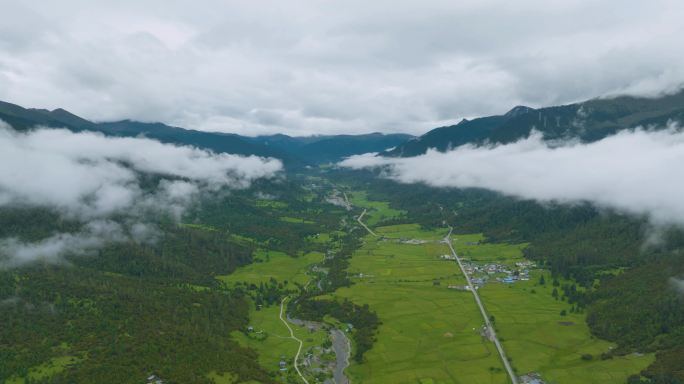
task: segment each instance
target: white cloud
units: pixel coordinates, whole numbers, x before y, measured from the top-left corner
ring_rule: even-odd
[[[579,0],[556,2],[529,0],[511,2],[493,1],[346,1],[343,6],[331,1],[205,1],[200,8],[187,2],[149,1],[49,2],[0,0],[4,21],[0,27],[0,99],[28,106],[53,108],[62,107],[94,120],[128,119],[153,120],[193,128],[229,131],[250,135],[279,132],[294,134],[320,134],[400,131],[417,133],[467,117],[501,113],[520,103],[536,107],[570,102],[602,95],[628,92],[649,94],[677,88],[684,80],[684,51],[679,48],[684,29],[684,2],[671,0],[639,1],[603,1]]]
[[[19,266],[37,261],[54,262],[62,261],[61,257],[67,254],[76,255],[83,255],[88,254],[102,247],[106,242],[120,242],[128,238],[121,225],[110,221],[94,221],[86,224],[84,229],[77,233],[60,233],[36,242],[25,242],[15,238],[8,238],[0,239],[0,268],[9,268]]]
[[[184,211],[202,191],[213,191],[223,188],[245,188],[255,179],[273,177],[283,168],[281,162],[275,159],[214,153],[190,147],[169,145],[145,138],[114,138],[91,132],[74,133],[64,129],[38,129],[23,133],[15,132],[0,120],[0,207],[22,205],[45,207],[56,210],[66,217],[79,220],[86,225],[79,233],[60,233],[36,243],[25,243],[13,238],[0,240],[0,265],[13,266],[36,260],[59,261],[63,254],[84,254],[108,242],[128,240],[143,242],[156,238],[157,228],[144,222],[146,212],[166,212],[179,220]],[[158,174],[162,179],[155,185],[142,185],[139,174]],[[115,213],[122,223],[108,221]]]
[[[221,187],[242,188],[248,186],[254,179],[272,176],[282,168],[280,160],[227,154],[217,154],[191,147],[170,145],[144,138],[114,138],[91,132],[75,133],[61,129],[41,129],[20,133],[7,129],[0,129],[0,204],[19,204],[44,205],[57,208],[66,213],[81,217],[101,217],[129,209],[140,201],[145,193],[140,186],[136,172],[146,173],[185,179],[181,181],[162,181],[155,192],[155,199],[164,199],[171,203],[183,203],[201,187],[217,188]]]
[[[352,157],[342,162],[342,166],[356,169],[378,167],[384,168],[385,176],[404,183],[423,183],[436,187],[485,188],[513,196],[541,201],[573,202],[584,201],[638,215],[646,215],[656,224],[684,224],[684,169],[679,165],[684,163],[684,132],[672,125],[669,129],[660,131],[629,130],[590,144],[567,143],[551,148],[538,134],[511,144],[482,147],[467,145],[445,153],[431,150],[424,155],[411,158],[382,158],[371,154]]]
[[[672,276],[669,280],[670,286],[680,294],[684,296],[684,279],[677,278],[673,277]]]

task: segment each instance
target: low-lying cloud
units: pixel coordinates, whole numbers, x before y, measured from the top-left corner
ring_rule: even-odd
[[[368,168],[382,168],[384,176],[403,183],[422,183],[436,187],[483,188],[513,196],[541,201],[572,202],[588,201],[602,207],[607,207],[631,214],[647,215],[654,224],[684,224],[684,167],[684,131],[672,124],[667,130],[655,131],[640,129],[625,131],[597,142],[587,144],[572,142],[550,144],[542,140],[538,133],[512,144],[475,147],[469,144],[445,153],[432,150],[424,155],[410,158],[384,158],[369,154],[352,157],[342,162],[341,166],[355,169]]]
[[[25,242],[15,237],[0,239],[1,254],[10,255],[8,259],[0,260],[0,265],[4,267],[15,267],[38,260],[54,261],[66,254],[83,255],[103,247],[108,242],[121,242],[135,237],[136,229],[140,229],[143,224],[137,224],[131,227],[131,232],[127,233],[123,226],[113,221],[94,221],[86,224],[80,233],[59,233],[36,242]]]
[[[145,212],[163,212],[179,219],[186,207],[203,191],[214,191],[224,188],[246,188],[255,179],[274,176],[282,167],[281,161],[275,159],[214,153],[192,147],[171,145],[144,138],[114,138],[91,132],[76,133],[62,129],[37,129],[26,132],[16,132],[5,124],[0,124],[0,206],[19,206],[42,207],[55,210],[65,217],[85,223],[83,231],[73,234],[57,234],[40,242],[27,244],[15,239],[0,239],[5,265],[15,265],[38,259],[57,259],[65,253],[79,253],[102,246],[105,242],[126,239],[141,241],[155,231],[143,223]],[[107,220],[114,215],[127,219],[123,226]],[[108,230],[102,231],[103,223],[109,223]],[[154,175],[144,181],[141,175]]]

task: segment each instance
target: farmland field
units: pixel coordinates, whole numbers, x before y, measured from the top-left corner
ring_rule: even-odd
[[[396,218],[400,217],[407,212],[391,208],[388,202],[368,200],[366,192],[362,191],[352,192],[347,194],[352,205],[367,209],[367,212],[364,221],[368,226],[374,226],[384,220]]]
[[[296,376],[293,366],[293,360],[298,348],[298,343],[289,337],[289,331],[279,317],[280,306],[276,304],[257,308],[254,302],[250,300],[250,310],[249,314],[251,331],[235,331],[230,335],[242,345],[254,349],[259,354],[259,364],[276,375],[281,380],[299,380]],[[295,258],[278,251],[258,250],[255,254],[255,258],[260,261],[240,268],[230,275],[217,277],[229,285],[244,282],[257,285],[268,282],[271,278],[281,282],[288,282],[286,288],[294,289],[293,283],[305,285],[311,278],[306,274],[310,266],[322,260],[323,254],[312,252]],[[321,345],[328,340],[327,331],[322,329],[312,330],[290,323],[296,337],[303,341],[302,354],[306,354],[310,349]],[[221,376],[215,373],[212,377],[217,384],[222,380],[229,382],[229,378]],[[286,370],[280,371],[279,362],[284,360],[287,364]]]
[[[531,281],[523,281],[510,285],[498,283],[487,284],[480,290],[480,294],[490,314],[495,317],[497,330],[513,366],[519,373],[538,372],[550,383],[625,383],[629,374],[637,374],[654,360],[653,354],[639,355],[631,355],[602,360],[600,356],[614,347],[612,343],[595,338],[591,335],[584,319],[586,314],[570,313],[570,305],[566,302],[554,299],[551,294],[553,288],[549,282],[545,287],[537,284],[540,272],[531,274]],[[591,360],[583,360],[581,355],[591,355]],[[559,315],[562,310],[567,311],[564,316]]]
[[[312,252],[296,257],[290,256],[282,252],[269,250],[257,250],[254,256],[256,262],[240,268],[231,274],[216,277],[229,285],[240,282],[246,282],[256,284],[268,282],[272,278],[280,282],[297,283],[304,285],[310,280],[305,271],[313,264],[319,262],[323,259],[323,254],[316,252]]]
[[[259,364],[270,371],[278,373],[282,379],[290,375],[294,377],[293,359],[298,349],[298,343],[289,337],[289,331],[279,318],[280,306],[274,305],[257,310],[252,304],[250,312],[250,324],[253,328],[252,332],[246,333],[237,331],[232,333],[233,338],[242,345],[247,346],[257,351],[259,355]],[[328,339],[327,332],[321,329],[312,332],[304,327],[300,327],[290,323],[295,335],[304,342],[302,350],[303,355],[311,348],[322,345]],[[279,364],[281,360],[287,362],[287,371],[279,372]]]
[[[341,298],[348,298],[358,304],[368,304],[376,311],[382,322],[373,348],[366,352],[364,364],[353,364],[347,371],[353,383],[506,383],[506,377],[500,366],[494,347],[480,335],[479,328],[482,324],[479,313],[470,293],[446,288],[451,284],[466,284],[455,264],[438,259],[448,251],[444,244],[428,243],[417,245],[386,241],[367,236],[364,244],[353,256],[349,271],[356,276],[352,287],[338,290],[336,295]],[[441,238],[441,233],[420,231],[415,226],[400,228],[410,231],[412,235],[425,239]],[[377,228],[382,234],[391,232],[397,228]]]
[[[481,318],[470,292],[446,288],[466,284],[454,262],[440,260],[439,256],[448,252],[444,245],[436,242],[445,235],[446,230],[424,231],[415,223],[374,228],[379,237],[365,236],[363,245],[354,255],[348,270],[355,284],[337,291],[336,296],[349,299],[359,304],[369,304],[378,314],[382,322],[375,345],[365,356],[365,363],[352,365],[347,371],[352,381],[362,383],[504,383],[508,381],[493,345],[480,336]],[[653,361],[654,355],[631,355],[602,360],[600,356],[615,346],[611,343],[597,339],[590,334],[582,313],[570,313],[570,304],[551,296],[551,281],[542,286],[537,282],[543,273],[550,280],[550,272],[532,267],[529,280],[508,284],[491,281],[479,291],[490,315],[494,316],[499,336],[517,374],[537,372],[549,383],[624,383],[629,375],[641,371]],[[452,235],[454,245],[463,259],[478,264],[499,264],[511,267],[526,260],[521,252],[528,244],[487,244],[481,234]],[[407,239],[422,239],[424,243],[414,244],[406,243]]]
[[[653,355],[632,355],[601,360],[600,355],[614,347],[614,344],[596,338],[591,335],[585,321],[585,314],[570,312],[571,305],[561,299],[557,300],[551,295],[553,288],[549,271],[541,269],[532,269],[529,281],[519,281],[514,284],[506,284],[495,282],[486,284],[479,292],[489,314],[494,316],[498,334],[517,374],[539,372],[548,383],[625,383],[628,376],[639,372],[653,361]],[[479,243],[483,238],[481,234],[467,235],[454,235],[453,244],[462,258],[479,263],[496,263],[509,266],[524,260],[522,250],[527,244],[516,245]],[[543,273],[548,281],[543,285],[539,285],[539,279]],[[572,282],[563,280],[559,284]],[[564,315],[559,314],[565,309]]]

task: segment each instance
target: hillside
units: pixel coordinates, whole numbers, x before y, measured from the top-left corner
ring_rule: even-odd
[[[372,133],[361,135],[332,135],[301,137],[292,137],[284,135],[261,136],[249,139],[253,142],[267,145],[287,153],[296,154],[301,158],[312,163],[318,164],[339,161],[346,157],[358,154],[383,151],[401,144],[414,137],[406,134],[392,134]]]
[[[503,115],[491,116],[462,121],[456,125],[436,128],[383,154],[388,156],[407,157],[424,154],[430,147],[442,151],[468,143],[481,144],[485,142],[498,143],[509,143],[529,135],[532,130],[540,131],[546,140],[577,138],[585,142],[596,141],[622,130],[640,126],[655,126],[662,129],[669,120],[682,120],[684,116],[684,90],[678,93],[657,98],[644,98],[623,96],[609,99],[594,99],[579,103],[536,109],[519,105]]]
[[[281,134],[268,136],[248,137],[230,133],[208,132],[171,126],[157,122],[150,123],[127,120],[97,123],[86,120],[63,109],[48,110],[42,109],[29,109],[13,104],[0,101],[0,119],[20,131],[26,130],[36,126],[43,126],[55,128],[66,128],[75,132],[87,130],[101,132],[108,136],[133,137],[142,135],[166,143],[181,145],[189,145],[221,153],[229,153],[243,155],[254,155],[281,159],[289,167],[298,167],[339,161],[348,156],[370,152],[379,152],[403,143],[413,137],[405,134],[388,134],[374,133],[362,135],[329,135],[298,137],[293,137]]]

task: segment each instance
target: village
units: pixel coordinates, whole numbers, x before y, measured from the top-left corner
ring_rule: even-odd
[[[488,283],[493,281],[506,284],[513,284],[519,281],[526,281],[530,280],[530,269],[536,268],[536,263],[527,260],[517,262],[512,266],[496,263],[491,263],[479,264],[471,260],[463,259],[463,264],[465,271],[470,279],[473,286],[476,290]],[[448,289],[465,290],[470,290],[470,286],[453,285],[449,285]],[[456,258],[450,254],[442,254],[439,258],[446,261],[456,261]]]

